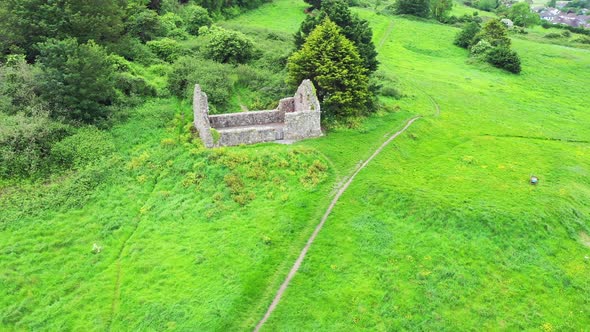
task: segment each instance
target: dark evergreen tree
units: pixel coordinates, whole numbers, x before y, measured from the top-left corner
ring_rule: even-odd
[[[397,14],[404,14],[416,16],[421,17],[428,17],[430,14],[430,0],[397,0],[394,6],[395,10]]]
[[[358,116],[368,112],[372,97],[369,88],[369,80],[361,58],[353,43],[344,36],[341,29],[327,17],[324,22],[316,27],[310,34],[302,48],[291,56],[288,61],[288,81],[291,85],[295,86],[305,79],[311,79],[317,89],[317,94],[322,106],[324,117],[327,121],[334,119],[344,119],[351,116]]]
[[[301,48],[310,32],[316,28],[327,17],[342,29],[344,36],[354,43],[360,55],[363,62],[363,66],[367,69],[369,74],[376,71],[379,63],[376,58],[377,54],[372,38],[372,31],[367,21],[360,18],[351,12],[347,2],[343,0],[324,0],[322,3],[322,8],[320,12],[317,16],[308,16],[302,23],[299,30],[295,36],[295,42],[297,49]]]
[[[305,0],[306,3],[310,4],[313,9],[321,9],[322,1],[323,0]]]

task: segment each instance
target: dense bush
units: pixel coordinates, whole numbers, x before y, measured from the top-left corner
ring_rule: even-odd
[[[163,35],[165,30],[161,25],[160,19],[157,13],[152,10],[144,9],[136,12],[127,19],[126,26],[126,33],[130,36],[139,38],[143,43],[157,38],[158,37]]]
[[[479,57],[487,57],[487,54],[493,47],[490,43],[485,40],[481,40],[476,44],[471,47],[470,51],[472,56]]]
[[[453,0],[430,0],[431,12],[433,17],[439,21],[445,23],[449,18],[449,14],[453,6]]]
[[[255,54],[255,49],[254,44],[251,39],[241,32],[224,29],[220,27],[214,27],[210,28],[201,28],[200,33],[207,40],[205,50],[207,57],[221,63],[233,63],[231,64],[245,63],[252,59]]]
[[[455,45],[465,48],[469,48],[472,56],[476,58],[485,60],[496,67],[504,69],[514,73],[520,73],[521,69],[520,59],[517,53],[509,49],[511,41],[507,34],[506,26],[497,19],[492,19],[486,23],[482,30],[476,22],[468,23],[457,35],[454,42]]]
[[[151,85],[143,78],[132,74],[127,72],[117,73],[115,76],[115,85],[118,91],[119,91],[126,96],[130,97],[137,96],[156,96],[157,92],[155,88]]]
[[[236,86],[246,88],[250,91],[256,91],[257,97],[249,106],[250,109],[260,110],[263,109],[270,109],[276,107],[278,100],[285,97],[293,94],[293,88],[286,83],[282,72],[274,72],[268,69],[262,69],[247,65],[240,65],[235,68],[235,73],[237,77]]]
[[[381,95],[387,97],[391,97],[397,99],[399,99],[403,97],[403,95],[400,91],[400,90],[395,87],[391,86],[383,86],[385,87],[381,87],[380,92]]]
[[[205,8],[198,6],[189,6],[186,10],[186,24],[187,30],[190,34],[194,35],[198,35],[198,32],[201,27],[205,26],[209,27],[213,22],[208,12]]]
[[[550,39],[554,39],[563,37],[563,35],[558,33],[549,33],[544,36],[544,37]]]
[[[51,167],[49,160],[52,145],[63,138],[71,132],[71,128],[65,125],[50,119],[47,113],[43,113],[27,116],[20,114],[11,116],[0,114],[0,177],[20,177],[41,176],[48,173]]]
[[[471,22],[466,24],[460,32],[455,36],[454,44],[460,47],[465,48],[469,48],[472,44],[476,35],[480,32],[481,29],[478,23],[474,22]]]
[[[574,27],[564,24],[554,24],[546,20],[541,20],[541,26],[546,29],[553,28],[563,29],[569,31],[573,33],[582,34],[590,36],[590,29],[588,29],[581,27]]]
[[[573,42],[585,44],[590,44],[590,37],[582,36],[581,36],[572,40]]]
[[[29,113],[41,103],[36,90],[37,81],[35,77],[37,74],[35,68],[26,62],[24,55],[12,55],[7,58],[6,63],[0,67],[0,112],[4,112],[10,114],[14,114],[18,112],[24,112]]]
[[[519,56],[516,52],[509,49],[510,48],[500,46],[491,49],[487,54],[487,61],[491,64],[496,67],[501,68],[513,73],[520,73],[521,69],[521,65]]]
[[[80,43],[85,43],[90,40],[103,44],[116,41],[121,37],[123,30],[123,20],[125,13],[126,1],[114,0],[109,1],[101,0],[86,0],[82,1],[70,0],[51,1],[29,0],[1,0],[0,5],[0,54],[8,52],[10,48],[17,47],[22,49],[26,52],[28,60],[32,61],[39,52],[35,45],[53,38],[58,39],[76,38]]]
[[[197,4],[207,9],[211,12],[226,12],[229,10],[234,9],[245,8],[250,9],[255,8],[264,3],[272,1],[270,0],[192,0]]]
[[[404,14],[416,16],[421,17],[428,17],[430,14],[430,0],[397,0],[394,4],[395,12],[398,14]]]
[[[39,76],[39,87],[41,97],[48,102],[54,115],[63,116],[68,119],[90,123],[108,116],[107,106],[112,105],[116,98],[115,83],[113,79],[114,71],[112,60],[107,54],[105,49],[91,41],[85,44],[80,44],[74,39],[60,40],[51,40],[39,46],[40,55],[37,60],[42,72]]]
[[[208,95],[211,113],[221,112],[226,110],[232,95],[234,83],[232,77],[232,67],[227,65],[220,64],[210,60],[197,59],[188,57],[182,57],[175,62],[171,72],[168,77],[168,87],[171,93],[177,97],[183,99],[187,99],[192,98],[193,89],[195,84],[200,84],[203,90]]]
[[[475,37],[473,43],[477,43],[481,40],[485,40],[489,42],[492,46],[496,47],[500,47],[509,48],[511,44],[511,40],[508,36],[508,31],[506,26],[498,19],[492,19],[485,23],[483,27],[479,33]]]
[[[311,9],[321,9],[322,0],[303,0],[311,6]]]
[[[140,64],[147,65],[153,64],[159,62],[161,62],[157,56],[151,51],[149,47],[141,42],[138,38],[126,36],[116,43],[110,44],[108,46],[109,51],[113,52],[124,57],[127,60],[136,62]]]
[[[498,7],[500,3],[499,0],[468,0],[464,1],[464,5],[470,6],[486,11],[492,11]]]
[[[182,40],[188,39],[188,34],[184,27],[185,23],[181,16],[171,12],[159,16],[161,26],[164,32],[164,35],[171,38]]]
[[[175,40],[170,38],[163,38],[158,40],[153,40],[146,43],[150,50],[155,54],[161,59],[167,62],[173,62],[187,51]]]
[[[94,127],[87,127],[78,130],[75,134],[67,137],[53,145],[51,151],[51,159],[53,164],[62,168],[78,168],[109,155],[115,150],[115,146],[113,142],[112,138],[109,134]]]

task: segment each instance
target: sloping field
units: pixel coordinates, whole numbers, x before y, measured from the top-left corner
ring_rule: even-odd
[[[590,326],[590,248],[584,245],[590,230],[590,95],[590,51],[515,39],[514,46],[523,59],[523,74],[516,76],[484,65],[467,63],[467,52],[452,45],[456,28],[359,11],[373,26],[380,55],[382,75],[399,84],[406,98],[383,101],[401,108],[395,112],[376,114],[355,129],[337,129],[325,137],[288,146],[269,144],[208,151],[189,139],[190,107],[170,99],[153,100],[133,112],[129,121],[111,131],[118,152],[91,169],[20,192],[0,192],[0,329],[13,330],[155,331],[250,330],[257,323],[330,201],[336,185],[408,119],[417,114],[425,116],[383,151],[356,179],[338,203],[265,330],[481,330],[582,330]],[[278,0],[223,24],[238,28],[294,33],[302,19],[303,2],[292,0]],[[538,187],[527,184],[532,173],[541,179]]]

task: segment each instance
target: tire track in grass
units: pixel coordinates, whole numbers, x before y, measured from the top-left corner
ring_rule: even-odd
[[[111,327],[119,307],[121,286],[122,272],[121,261],[123,257],[125,251],[129,242],[135,235],[138,229],[141,222],[141,210],[145,207],[147,207],[147,203],[155,191],[161,175],[161,173],[159,173],[156,178],[149,193],[146,197],[145,202],[140,209],[137,217],[138,219],[128,237],[124,241],[119,249],[117,257],[115,261],[116,263],[116,274],[115,285],[113,293],[113,297],[111,305],[111,311],[109,320],[107,324],[107,331],[111,331]]]
[[[368,159],[361,164],[343,186],[338,191],[336,195],[332,200],[330,204],[319,223],[305,245],[279,289],[276,293],[274,298],[263,317],[256,326],[254,331],[257,332],[262,328],[278,305],[284,293],[295,275],[298,271],[308,251],[327,220],[336,204],[361,170],[362,170],[395,139],[409,128],[414,122],[423,116],[415,116],[407,121],[404,127],[392,135],[378,148],[374,152]]]
[[[390,21],[386,31],[384,35],[381,39],[376,49],[378,50],[382,48],[385,43],[387,39],[391,33],[394,27],[394,22],[392,21]]]

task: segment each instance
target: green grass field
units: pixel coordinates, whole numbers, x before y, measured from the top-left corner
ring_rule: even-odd
[[[330,202],[335,186],[405,121],[416,114],[424,116],[360,173],[335,209],[265,329],[269,331],[346,330],[586,330],[590,324],[590,142],[589,86],[590,50],[536,42],[534,38],[515,38],[512,44],[522,58],[523,71],[519,76],[469,61],[467,51],[451,45],[458,28],[427,22],[376,14],[367,8],[355,10],[373,25],[382,73],[407,96],[399,100],[382,99],[389,106],[400,106],[395,112],[379,112],[354,129],[336,129],[324,137],[289,146],[265,144],[208,151],[189,139],[190,106],[172,99],[156,99],[131,112],[129,120],[110,131],[118,152],[89,168],[38,184],[2,188],[0,200],[0,330],[142,331],[251,330],[262,316],[303,245]],[[275,31],[284,35],[298,29],[305,3],[293,0],[277,0],[222,24],[237,29]],[[541,179],[537,187],[527,183],[532,173]],[[94,243],[101,247],[99,254],[92,251]],[[438,115],[431,97],[441,110]]]

